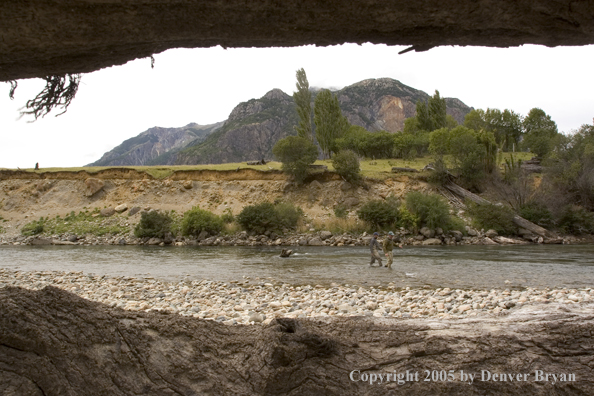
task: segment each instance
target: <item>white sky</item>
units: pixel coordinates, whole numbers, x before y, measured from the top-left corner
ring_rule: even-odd
[[[20,80],[14,100],[8,99],[9,83],[0,84],[0,168],[32,168],[37,161],[41,167],[74,167],[91,163],[125,140],[153,127],[180,127],[192,122],[207,124],[225,120],[237,103],[260,97],[273,88],[279,88],[291,95],[295,87],[295,70],[304,67],[311,87],[340,88],[368,78],[389,77],[432,95],[437,88],[444,97],[456,97],[473,108],[509,108],[525,116],[532,107],[540,107],[556,121],[561,132],[568,132],[594,120],[594,81],[592,69],[594,46],[552,48],[532,46],[504,49],[473,47],[439,47],[426,52],[397,55],[404,47],[348,44],[334,47],[312,47],[251,49],[176,49],[155,55],[155,68],[151,69],[148,58],[84,75],[77,96],[65,114],[55,118],[56,111],[30,124],[31,116],[19,119],[19,109],[44,88],[43,79]]]

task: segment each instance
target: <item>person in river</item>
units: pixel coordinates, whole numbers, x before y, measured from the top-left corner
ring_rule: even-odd
[[[383,241],[382,247],[384,252],[387,259],[386,267],[391,269],[391,268],[393,261],[393,249],[395,245],[394,236],[394,234],[391,230],[388,234],[387,238]],[[399,248],[402,248],[402,244],[399,244]]]
[[[380,245],[377,239],[379,235],[379,233],[375,231],[370,241],[369,248],[370,246],[371,260],[369,266],[372,266],[376,260],[378,261],[379,265],[379,267],[382,267],[382,261],[381,257],[378,252],[379,249],[381,249]]]

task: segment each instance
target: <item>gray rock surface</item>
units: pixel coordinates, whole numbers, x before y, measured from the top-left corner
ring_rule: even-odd
[[[589,394],[594,385],[591,366],[594,362],[594,316],[591,305],[547,305],[526,307],[502,317],[438,320],[416,319],[390,319],[370,317],[330,318],[311,320],[279,318],[267,326],[233,326],[172,314],[131,312],[88,301],[51,286],[37,292],[8,286],[0,290],[0,367],[11,367],[0,371],[0,394],[53,395],[74,394],[95,395],[237,394],[256,395],[385,395],[387,391],[400,389],[397,383],[375,383],[348,380],[352,372],[357,380],[361,373],[376,374],[412,371],[419,372],[419,380],[406,383],[406,395],[448,394],[467,395],[485,394],[514,395],[542,394],[543,388],[551,390],[548,394]],[[437,361],[456,374],[455,381],[421,381],[425,370],[432,370]],[[481,369],[491,373],[527,374],[527,381],[480,381]],[[539,379],[537,370],[558,375],[566,374],[565,379],[554,383]],[[460,371],[477,376],[472,383],[460,379]],[[469,311],[469,305],[462,305],[457,310]],[[223,315],[220,322],[234,322]]]

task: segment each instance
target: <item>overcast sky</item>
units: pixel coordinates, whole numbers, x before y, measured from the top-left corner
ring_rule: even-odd
[[[250,49],[177,49],[154,55],[156,68],[152,69],[150,59],[141,59],[84,75],[77,96],[65,114],[55,118],[55,111],[31,124],[31,117],[19,118],[19,109],[44,88],[43,79],[20,80],[14,100],[8,99],[9,83],[0,83],[0,168],[32,168],[38,161],[41,167],[67,167],[82,166],[97,160],[108,150],[152,127],[180,127],[191,123],[208,124],[224,120],[238,103],[260,97],[273,88],[279,88],[291,95],[295,87],[295,70],[304,67],[311,87],[340,88],[368,78],[389,77],[432,95],[437,88],[442,96],[458,98],[473,108],[507,108],[524,115],[533,107],[540,107],[556,121],[561,132],[569,132],[586,123],[591,125],[594,114],[594,81],[592,69],[594,46],[549,48],[532,46],[504,49],[473,47],[439,47],[426,52],[397,55],[404,47],[350,44],[336,47],[313,47]]]

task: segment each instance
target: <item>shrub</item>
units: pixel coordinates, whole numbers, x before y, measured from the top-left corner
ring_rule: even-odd
[[[418,219],[418,226],[425,226],[434,229],[438,227],[447,230],[451,228],[451,224],[448,204],[442,197],[436,194],[426,194],[418,191],[408,192],[405,198],[406,206]]]
[[[412,231],[416,231],[419,223],[419,218],[414,214],[409,211],[406,205],[402,205],[399,210],[399,220],[398,225]]]
[[[169,214],[156,211],[141,212],[141,218],[134,230],[134,236],[141,238],[147,237],[164,238],[166,234],[171,232],[171,226],[172,220]]]
[[[503,235],[514,235],[517,231],[517,227],[513,222],[514,212],[509,208],[501,205],[485,204],[481,205],[475,204],[468,204],[468,213],[473,219],[473,223],[477,229],[493,229]]]
[[[245,230],[259,233],[263,233],[268,230],[279,230],[285,227],[292,228],[296,226],[299,219],[303,214],[302,210],[289,203],[279,203],[275,205],[268,202],[246,206],[237,217],[237,221]]]
[[[41,234],[44,230],[44,224],[43,219],[39,219],[41,220],[31,222],[22,227],[21,232],[22,235],[27,236],[31,236]]]
[[[364,204],[357,212],[359,219],[363,220],[377,227],[383,227],[397,224],[399,215],[399,211],[398,207],[395,203],[381,200],[372,200]]]
[[[356,153],[350,150],[343,150],[336,154],[332,158],[332,164],[336,172],[341,176],[348,181],[356,181],[360,179],[360,165],[358,157]]]
[[[348,211],[343,205],[339,205],[334,208],[334,213],[337,218],[341,218],[342,219],[346,218],[349,212]]]
[[[221,216],[222,221],[226,224],[229,224],[235,221],[235,218],[230,208],[227,208]]]
[[[558,221],[559,226],[564,232],[577,235],[588,233],[594,233],[594,214],[581,207],[572,205],[568,205],[563,208]]]
[[[184,213],[181,226],[181,231],[184,236],[198,236],[203,231],[205,231],[212,235],[217,234],[223,229],[223,220],[218,216],[209,211],[201,209],[197,206]]]
[[[519,214],[522,217],[542,227],[546,228],[551,227],[554,223],[553,215],[549,209],[545,205],[535,202],[528,202],[520,207]]]
[[[275,205],[274,209],[276,214],[276,226],[280,228],[283,227],[290,228],[294,228],[297,224],[299,220],[303,215],[302,209],[291,204],[282,202]]]
[[[294,177],[293,178],[300,183],[304,181],[308,174],[308,166],[314,163],[318,155],[318,149],[311,141],[305,138],[297,136],[289,136],[278,141],[273,148],[273,154],[282,164],[282,170]]]

